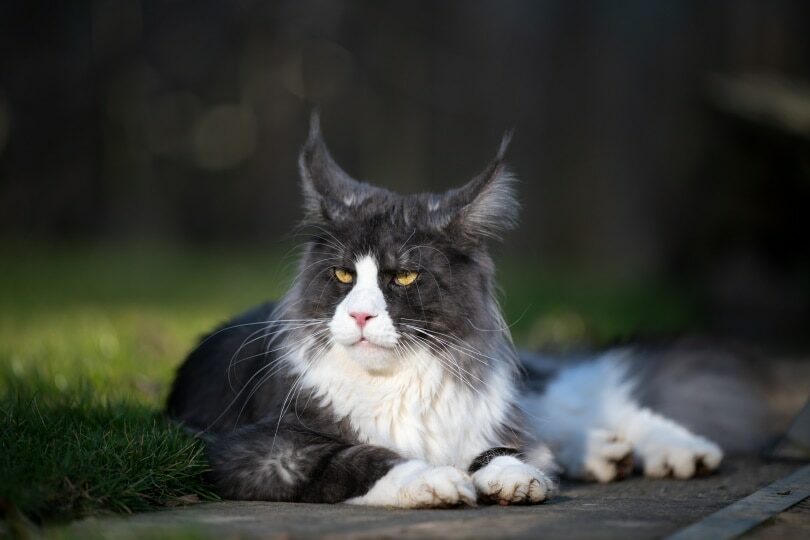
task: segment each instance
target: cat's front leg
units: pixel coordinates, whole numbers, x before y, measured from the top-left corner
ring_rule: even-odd
[[[470,468],[474,484],[480,500],[503,505],[516,504],[535,504],[543,502],[552,496],[556,489],[553,480],[539,469],[521,460],[520,454],[517,450],[509,448],[494,448],[484,452],[475,458]]]
[[[350,504],[407,508],[441,507],[477,503],[471,477],[464,471],[450,466],[432,466],[418,460],[408,460],[388,448],[366,444],[355,444],[310,429],[300,424],[268,422],[247,427],[208,442],[208,455],[212,470],[209,476],[221,496],[234,499],[323,503],[346,502]]]
[[[375,483],[366,494],[347,500],[348,504],[397,507],[402,508],[424,508],[447,507],[465,504],[472,506],[476,505],[476,493],[469,474],[453,466],[432,466],[420,460],[407,460],[392,467],[389,472]]]

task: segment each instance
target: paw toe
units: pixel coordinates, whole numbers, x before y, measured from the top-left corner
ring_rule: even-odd
[[[517,504],[534,504],[544,501],[553,494],[553,482],[540,471],[528,465],[515,460],[514,464],[503,466],[493,463],[476,473],[474,477],[474,483],[482,500],[502,505]]]
[[[646,476],[660,478],[670,476],[680,479],[686,479],[708,475],[718,468],[722,460],[722,452],[717,445],[701,438],[696,438],[682,444],[660,447],[647,452],[644,458],[644,471]]]
[[[456,468],[448,466],[434,468],[428,471],[417,479],[413,485],[406,487],[405,493],[413,500],[413,504],[407,504],[404,506],[427,507],[444,507],[465,504],[473,506],[476,504],[475,490],[469,476]]]
[[[608,431],[596,430],[589,435],[587,455],[585,463],[585,477],[604,483],[625,478],[631,474],[633,469],[633,458],[632,445],[621,437]]]
[[[699,457],[696,462],[695,473],[695,477],[702,477],[710,475],[714,469],[709,467],[706,463],[704,457]]]
[[[634,467],[634,461],[632,452],[628,452],[625,456],[613,462],[616,472],[616,479],[619,480],[626,478],[632,474]]]

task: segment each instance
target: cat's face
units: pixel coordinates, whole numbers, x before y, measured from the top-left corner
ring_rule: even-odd
[[[513,225],[517,208],[511,187],[512,179],[502,167],[503,145],[495,161],[480,175],[461,188],[442,194],[399,195],[352,179],[333,162],[323,142],[315,118],[308,142],[301,153],[300,165],[306,205],[308,240],[297,283],[296,315],[305,319],[319,319],[326,322],[331,345],[343,348],[347,355],[369,371],[388,371],[419,349],[432,351],[434,357],[462,348],[471,334],[494,330],[500,317],[492,299],[494,270],[483,240]]]

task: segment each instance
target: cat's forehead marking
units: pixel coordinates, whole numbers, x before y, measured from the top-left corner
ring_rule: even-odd
[[[377,287],[378,266],[376,260],[370,255],[365,255],[358,258],[355,262],[355,269],[357,278],[356,287],[360,288],[365,287]]]

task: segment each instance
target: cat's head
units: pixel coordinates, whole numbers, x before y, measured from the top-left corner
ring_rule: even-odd
[[[305,205],[305,227],[308,237],[295,292],[295,311],[298,318],[324,320],[329,328],[323,330],[335,347],[343,347],[348,355],[370,372],[393,369],[414,350],[433,349],[435,354],[456,354],[472,346],[480,354],[481,343],[498,334],[508,339],[494,295],[494,268],[486,247],[486,241],[515,226],[518,208],[513,189],[514,179],[506,169],[502,159],[510,138],[505,137],[494,160],[478,175],[463,186],[443,193],[399,194],[351,178],[333,160],[321,136],[317,114],[313,116],[308,139],[301,152],[299,162]]]

